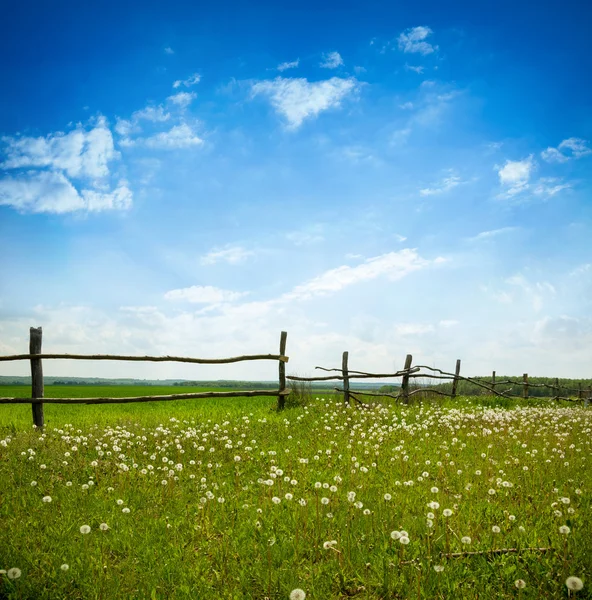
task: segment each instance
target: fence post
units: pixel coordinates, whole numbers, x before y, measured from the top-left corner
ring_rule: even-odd
[[[583,399],[582,392],[582,384],[580,381],[578,384],[578,399],[581,400]]]
[[[495,384],[496,378],[496,373],[495,369],[492,373],[492,382],[491,386],[494,393],[495,392],[496,382]]]
[[[528,375],[529,374],[525,373],[523,375],[523,397],[524,399],[528,399],[529,394]]]
[[[344,350],[342,357],[342,369],[343,383],[344,403],[350,404],[349,386],[348,365],[348,352]]]
[[[286,390],[286,363],[280,359],[279,362],[279,385],[278,404],[277,406],[278,410],[283,410],[285,406],[285,395],[281,394]],[[283,331],[282,330],[280,340],[280,347],[279,351],[280,357],[285,356],[287,336],[287,332]]]
[[[404,367],[405,374],[403,376],[401,386],[402,389],[401,394],[403,398],[404,404],[409,404],[409,371],[411,367],[412,359],[412,354],[407,354]]]
[[[558,378],[555,379],[555,384],[554,389],[555,387],[555,393],[556,397],[560,397],[560,393],[559,382]]]
[[[31,397],[35,399],[44,397],[44,387],[42,363],[42,359],[31,359]],[[42,350],[42,327],[36,328],[30,327],[30,334],[29,354],[41,354]],[[42,428],[44,425],[44,405],[41,403],[32,403],[32,410],[33,422],[36,427]]]
[[[455,374],[452,385],[452,390],[451,397],[454,398],[456,397],[457,388],[458,382],[459,381],[458,377],[460,373],[461,364],[461,360],[457,359],[456,363]]]

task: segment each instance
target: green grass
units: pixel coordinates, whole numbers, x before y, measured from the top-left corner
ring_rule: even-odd
[[[589,598],[592,561],[592,475],[590,471],[591,410],[578,407],[535,406],[508,408],[482,406],[486,399],[459,399],[454,403],[404,407],[346,408],[332,399],[276,414],[272,397],[92,406],[45,405],[47,425],[43,434],[31,427],[31,406],[0,405],[0,569],[20,568],[22,577],[12,580],[0,574],[0,599],[64,599],[287,599],[294,588],[305,589],[308,599],[567,598],[566,578],[574,574],[585,582],[577,598]],[[128,395],[146,393],[142,388],[50,387],[45,394]],[[545,548],[549,550],[491,554],[499,548]],[[0,389],[0,396],[28,395],[28,388]],[[407,531],[407,546],[392,538],[391,531]],[[479,551],[486,554],[446,557],[452,552]],[[524,579],[527,587],[518,591],[513,582]],[[558,531],[565,524],[571,529],[567,537]],[[92,528],[86,536],[79,531],[84,524]],[[334,539],[334,548],[323,546]]]

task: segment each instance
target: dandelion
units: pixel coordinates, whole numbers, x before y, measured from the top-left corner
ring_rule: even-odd
[[[91,529],[90,526],[86,525],[84,525],[80,527],[80,533],[82,534],[86,534],[90,533]]]
[[[35,486],[37,485],[37,482],[35,481],[31,481],[30,485],[34,487]]]
[[[64,571],[64,572],[69,570],[69,565],[67,564],[62,564],[60,567],[61,570]]]
[[[494,525],[493,527],[492,525],[492,531],[495,535],[496,534],[500,533],[501,530],[499,526]]]
[[[583,589],[584,586],[582,581],[579,577],[571,576],[567,578],[565,583],[569,590],[579,591],[579,590]]]
[[[221,504],[225,502],[225,498],[224,497],[220,497],[216,500],[219,501],[217,502]]]
[[[327,550],[333,548],[336,544],[337,546],[337,542],[336,540],[333,540],[329,541],[325,541],[323,544],[323,548]]]
[[[514,582],[515,587],[519,589],[523,589],[526,587],[526,583],[523,579],[519,579]]]
[[[21,570],[15,567],[10,569],[6,572],[8,578],[11,579],[16,579],[20,578],[21,574]],[[578,588],[576,589],[580,589],[582,588]],[[577,578],[572,578],[575,579]]]
[[[124,507],[122,510],[122,514],[123,513],[127,514],[130,513],[130,509],[128,507]]]
[[[568,535],[570,532],[570,528],[566,525],[562,525],[564,526],[559,527],[559,533],[563,535]]]
[[[52,498],[49,496],[44,496],[42,499],[43,502],[46,503],[50,503],[52,502]]]
[[[391,538],[394,540],[399,540],[401,537],[401,532],[396,530],[390,533]]]
[[[466,545],[471,544],[472,540],[471,537],[467,536],[463,536],[461,539],[461,543]]]
[[[491,489],[488,490],[488,494],[493,496],[494,495],[496,494],[496,490],[491,488]]]
[[[399,539],[399,542],[404,545],[405,545],[409,544],[410,540],[409,537],[402,535],[401,536]]]
[[[435,572],[439,573],[443,572],[444,568],[444,566],[442,565],[434,565],[434,567],[433,567]]]
[[[325,497],[323,497],[322,499],[321,497],[321,502],[323,505],[327,505],[329,502],[329,498]]]
[[[453,512],[451,509],[444,509],[442,514],[443,514],[444,517],[448,517],[452,516]]]
[[[384,496],[384,500],[386,501],[390,501],[392,498],[391,494],[387,493],[385,493]]]
[[[116,501],[117,505],[121,505],[120,506],[124,504],[124,501],[121,499],[119,499]]]
[[[289,600],[305,600],[306,596],[306,593],[301,589],[297,588],[293,590],[292,590],[289,596]]]
[[[106,523],[102,523],[99,525],[99,529],[103,531],[105,531],[109,529],[109,527]]]
[[[431,492],[435,494],[439,492],[439,489],[436,487],[432,487],[431,490]]]
[[[276,496],[272,497],[272,502],[275,504],[279,504],[281,501],[282,500],[278,497],[274,497]]]

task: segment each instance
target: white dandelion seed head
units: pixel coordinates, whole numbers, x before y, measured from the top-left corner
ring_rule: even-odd
[[[399,540],[401,536],[401,532],[396,530],[392,531],[391,531],[390,535],[393,540]]]
[[[49,496],[44,496],[42,499],[43,502],[46,503],[50,503],[52,502],[52,498]]]
[[[82,534],[86,534],[90,533],[91,529],[90,526],[86,525],[84,525],[80,527],[80,533]]]
[[[461,539],[461,543],[466,544],[466,545],[471,544],[472,540],[471,537],[467,536],[463,536]]]
[[[444,566],[442,565],[434,565],[434,571],[438,573],[442,572],[444,570]]]
[[[526,587],[526,583],[523,579],[519,579],[514,582],[515,587],[519,589],[523,589]]]
[[[107,523],[102,523],[99,525],[99,529],[103,531],[105,531],[109,529],[109,527]]]
[[[498,534],[496,533],[500,533],[501,530],[499,526],[494,525],[491,529],[493,533]]]
[[[409,537],[402,535],[401,536],[399,539],[399,542],[404,545],[405,545],[409,544],[410,540]]]
[[[127,514],[130,513],[130,509],[128,507],[124,507],[122,510],[122,514],[123,513]]]
[[[567,578],[565,583],[568,588],[568,589],[576,591],[583,589],[584,585],[581,579],[575,576],[571,576]]]
[[[14,567],[9,569],[6,573],[7,577],[12,580],[20,578],[22,573],[21,574],[21,569]]]
[[[566,525],[564,525],[559,527],[559,533],[563,535],[568,535],[570,532],[570,528]]]
[[[392,498],[391,494],[387,493],[385,493],[384,496],[384,500],[386,501],[390,501]]]
[[[434,493],[434,494],[439,492],[439,489],[435,486],[431,488],[431,492]]]
[[[306,596],[306,594],[303,589],[296,588],[290,592],[289,599],[292,600],[305,600]]]
[[[444,509],[442,514],[443,514],[444,517],[448,517],[452,516],[453,512],[451,509]]]
[[[62,564],[60,567],[61,570],[63,571],[67,571],[69,569],[69,565],[67,564]]]

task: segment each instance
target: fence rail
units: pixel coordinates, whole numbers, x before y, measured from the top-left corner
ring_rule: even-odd
[[[412,366],[412,355],[407,355],[403,369],[394,373],[372,373],[348,369],[349,352],[343,352],[341,369],[316,366],[315,369],[335,373],[334,375],[318,377],[310,377],[288,376],[287,380],[304,382],[327,381],[343,381],[343,387],[335,387],[334,390],[343,394],[344,402],[349,403],[351,398],[359,402],[358,396],[390,397],[408,404],[411,397],[421,393],[428,393],[453,398],[457,397],[458,383],[464,381],[476,386],[498,397],[529,399],[529,388],[542,388],[553,389],[556,393],[549,399],[575,402],[583,401],[587,406],[592,400],[592,389],[583,389],[580,382],[577,389],[559,385],[559,381],[556,377],[554,385],[542,383],[531,383],[526,372],[523,376],[522,381],[516,381],[509,379],[502,381],[496,380],[496,372],[492,371],[492,380],[488,381],[478,378],[467,377],[460,375],[461,365],[461,360],[457,359],[454,373],[423,365]],[[384,392],[371,392],[351,389],[349,383],[353,379],[365,379],[367,378],[401,378],[400,392],[396,394]],[[428,386],[422,386],[410,391],[410,380],[418,378],[452,382],[451,394]],[[501,392],[495,387],[508,384],[522,387],[522,395],[511,394],[512,388]],[[559,395],[561,390],[577,394],[577,398]]]
[[[30,327],[30,335],[29,354],[0,356],[0,361],[31,360],[31,398],[0,397],[0,404],[32,404],[33,424],[38,427],[44,427],[44,404],[107,404],[206,398],[235,397],[276,396],[279,411],[285,407],[285,398],[291,393],[286,387],[285,366],[289,359],[286,355],[287,332],[281,331],[279,354],[244,355],[235,357],[214,359],[168,356],[154,357],[150,356],[94,355],[42,353],[42,328]],[[258,390],[218,392],[211,391],[166,395],[156,395],[125,397],[52,398],[44,398],[44,385],[42,363],[44,359],[105,360],[155,362],[178,362],[202,364],[226,364],[244,361],[263,360],[273,360],[279,362],[279,382],[277,390]]]

